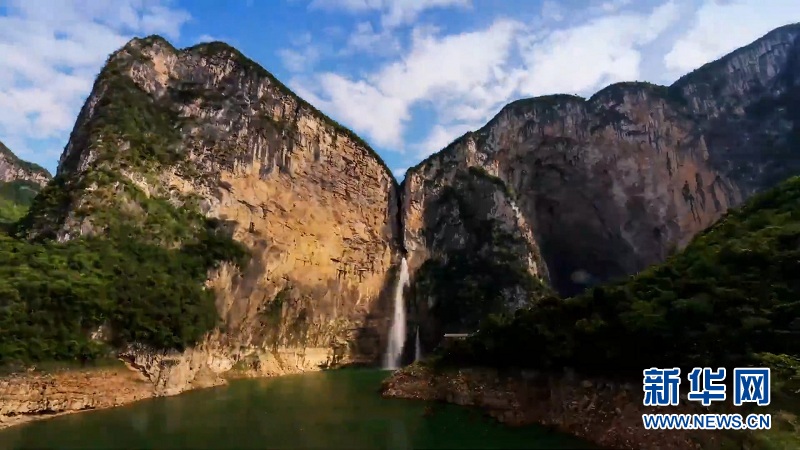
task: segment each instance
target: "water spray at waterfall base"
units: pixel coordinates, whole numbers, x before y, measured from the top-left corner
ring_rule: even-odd
[[[409,276],[407,262],[404,257],[401,262],[400,270],[394,294],[394,308],[388,342],[383,364],[384,369],[395,370],[399,367],[406,336],[406,323],[405,304],[403,296],[404,289],[409,283]]]

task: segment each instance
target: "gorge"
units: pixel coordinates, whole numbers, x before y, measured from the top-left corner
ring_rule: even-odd
[[[520,100],[505,106],[484,128],[468,133],[408,171],[401,185],[367,143],[294,94],[271,74],[227,44],[214,42],[179,50],[159,36],[134,39],[109,57],[78,117],[53,179],[43,174],[25,175],[43,187],[25,216],[11,219],[0,249],[5,260],[0,287],[8,312],[0,321],[0,364],[21,367],[48,361],[122,359],[133,379],[99,388],[103,370],[68,385],[64,375],[18,373],[0,386],[0,424],[18,423],[39,415],[105,407],[224,383],[223,377],[271,376],[355,364],[380,364],[392,369],[419,358],[421,349],[435,349],[445,333],[471,333],[490,315],[516,312],[557,294],[568,297],[639,272],[679,251],[730,209],[800,172],[797,152],[800,25],[789,25],[689,74],[668,87],[635,82],[614,84],[587,98],[559,95]],[[21,179],[20,162],[0,158],[2,182]],[[84,392],[64,399],[64,392]]]

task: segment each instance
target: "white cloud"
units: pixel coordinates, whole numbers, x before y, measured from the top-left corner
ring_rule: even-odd
[[[424,157],[434,153],[442,149],[459,137],[468,132],[476,129],[481,125],[462,123],[448,126],[444,126],[440,124],[435,125],[426,138],[413,146],[418,157]]]
[[[319,47],[313,43],[313,39],[311,33],[305,33],[292,37],[290,40],[292,48],[279,50],[278,54],[281,59],[288,70],[292,72],[304,72],[312,69],[321,58],[321,51]]]
[[[435,97],[444,98],[491,83],[508,57],[512,47],[514,34],[522,24],[507,20],[498,20],[489,27],[483,30],[441,37],[431,30],[419,30],[414,34],[411,52],[401,60],[386,66],[372,78],[382,91],[407,101],[413,101]]]
[[[223,41],[223,39],[221,39],[209,34],[203,34],[198,37],[197,41],[201,43],[212,42],[219,41]]]
[[[755,40],[775,28],[793,22],[800,21],[800,2],[789,0],[735,0],[723,3],[719,1],[706,0],[697,12],[694,22],[689,31],[677,40],[670,51],[664,57],[665,66],[677,76],[699,67]]]
[[[395,168],[397,169],[393,169],[392,172],[395,176],[396,177],[403,177],[408,169],[409,168]]]
[[[632,3],[632,0],[611,0],[601,3],[600,8],[604,11],[609,13],[614,12]]]
[[[553,0],[545,0],[542,4],[540,14],[543,20],[549,20],[557,22],[562,21],[564,18],[565,11],[561,4]]]
[[[358,52],[365,53],[363,52],[381,55],[390,55],[397,54],[401,49],[400,40],[389,30],[385,29],[379,32],[375,30],[370,22],[362,22],[357,24],[355,29],[348,39],[346,48],[344,53],[349,54]]]
[[[358,131],[367,133],[379,145],[402,151],[404,124],[410,117],[411,106],[418,103],[432,104],[437,110],[449,109],[443,113],[452,120],[466,120],[485,117],[487,107],[505,100],[492,95],[504,86],[505,72],[503,68],[514,43],[514,34],[521,24],[507,20],[498,20],[486,29],[457,35],[439,36],[435,29],[416,29],[413,34],[411,48],[408,54],[360,80],[352,80],[337,74],[327,73],[319,75],[314,79],[297,82],[331,111]],[[472,97],[464,97],[470,91]],[[476,115],[474,108],[480,109]]]
[[[354,82],[340,75],[332,73],[326,73],[315,77],[313,81],[305,80],[295,80],[290,84],[298,94],[321,109],[333,113],[337,118],[356,130],[368,134],[378,145],[395,147],[396,151],[403,151],[399,146],[402,140],[400,124],[410,118],[408,103],[401,99],[386,95],[373,85],[365,81]],[[314,86],[316,90],[309,89],[308,86]]]
[[[15,152],[26,153],[37,142],[57,138],[61,146],[65,143],[83,101],[89,93],[95,77],[108,55],[135,35],[162,34],[170,38],[178,38],[180,27],[190,18],[187,12],[169,7],[169,3],[157,1],[121,0],[111,3],[98,0],[83,0],[48,2],[16,0],[7,2],[4,16],[0,16],[0,112],[0,136]],[[34,159],[41,160],[41,154]]]
[[[310,69],[319,59],[320,54],[316,47],[308,46],[300,50],[284,49],[279,51],[278,53],[287,69],[293,72],[301,72]]]
[[[559,93],[582,94],[589,93],[603,86],[614,82],[639,79],[641,55],[638,48],[651,42],[679,19],[679,9],[672,0],[656,8],[649,14],[620,14],[601,17],[572,28],[555,31],[543,39],[521,40],[524,65],[529,69],[520,87],[521,94],[538,95]]]
[[[472,5],[472,0],[312,0],[309,7],[311,9],[342,10],[352,13],[361,13],[373,11],[381,12],[381,23],[384,28],[391,28],[413,22],[423,12],[427,10],[451,7],[468,8]]]

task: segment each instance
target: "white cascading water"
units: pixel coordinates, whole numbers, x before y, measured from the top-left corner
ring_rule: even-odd
[[[404,288],[409,284],[409,278],[407,262],[404,257],[401,262],[401,266],[394,297],[394,311],[390,328],[388,345],[384,358],[384,369],[394,370],[398,368],[400,364],[401,355],[405,341],[406,333],[406,324],[405,303],[403,298]]]
[[[415,362],[420,361],[422,358],[422,353],[421,348],[419,331],[419,327],[416,328],[415,349]]]

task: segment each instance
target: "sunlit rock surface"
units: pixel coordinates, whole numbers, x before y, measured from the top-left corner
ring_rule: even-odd
[[[22,160],[15,155],[10,149],[0,142],[0,182],[27,181],[39,186],[44,186],[51,179],[51,175],[43,168],[37,165]]]
[[[162,165],[145,172],[135,168],[121,170],[121,174],[147,195],[170,199],[191,198],[205,216],[222,220],[236,239],[246,245],[254,255],[244,273],[226,264],[211,275],[206,287],[215,290],[222,324],[196,347],[178,355],[139,348],[122,352],[165,391],[174,392],[189,386],[196,375],[206,370],[222,374],[240,361],[268,373],[272,364],[317,367],[351,361],[374,361],[380,354],[389,320],[379,301],[393,283],[393,269],[398,263],[398,193],[394,177],[377,156],[363,141],[304,102],[260,67],[224,43],[210,43],[179,51],[159,37],[133,40],[111,57],[81,112],[59,164],[58,177],[76,180],[102,163],[97,147],[104,143],[99,108],[111,93],[115,79],[127,78],[146,94],[145,101],[162,105],[179,119],[179,139],[171,145],[183,158],[179,165]],[[36,217],[30,235],[48,232],[63,240],[98,233],[95,216],[100,200],[125,194],[112,186],[95,183],[72,196],[61,217]],[[315,364],[288,362],[251,365],[254,360],[282,359],[287,348],[304,358],[306,348]],[[113,143],[116,153],[129,152],[129,142]],[[319,348],[326,349],[325,358],[316,354]]]

